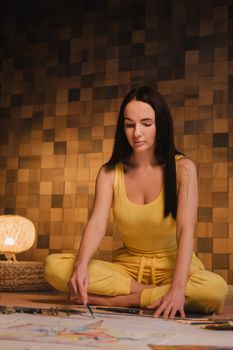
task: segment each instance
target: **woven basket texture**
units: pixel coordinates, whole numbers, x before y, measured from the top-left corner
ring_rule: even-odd
[[[47,291],[52,289],[51,285],[47,283],[44,277],[43,270],[43,262],[29,262],[31,261],[23,262],[14,262],[0,261],[0,292],[6,291],[10,292],[19,291],[29,291]]]

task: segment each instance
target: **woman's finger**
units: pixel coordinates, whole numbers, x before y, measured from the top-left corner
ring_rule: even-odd
[[[170,313],[170,314],[169,318],[174,319],[175,316],[177,312],[177,308],[173,307]]]
[[[86,278],[84,282],[84,289],[85,299],[84,299],[87,304],[88,300],[88,294],[89,280]]]
[[[68,288],[70,289],[71,294],[76,295],[78,294],[78,289],[76,281],[76,279],[71,278],[68,284]]]
[[[82,300],[84,305],[86,305],[88,301],[87,290],[85,285],[86,285],[85,279],[83,282],[83,280],[79,282],[79,290],[81,297]]]
[[[164,319],[168,319],[168,316],[170,319],[171,314],[170,316],[171,312],[172,309],[173,311],[173,307],[172,304],[167,304],[167,305],[164,310],[163,313],[163,317]]]
[[[186,317],[184,310],[184,309],[183,307],[180,311],[180,315],[183,319],[184,318]]]
[[[156,310],[153,316],[156,317],[158,317],[162,315],[167,305],[167,303],[163,302]]]

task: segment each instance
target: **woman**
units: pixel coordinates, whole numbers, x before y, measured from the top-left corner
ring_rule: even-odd
[[[177,151],[174,145],[172,118],[165,100],[160,94],[150,87],[140,87],[129,92],[122,102],[117,123],[114,148],[111,158],[100,170],[97,177],[95,199],[92,213],[84,231],[78,255],[72,254],[55,254],[46,258],[45,273],[46,278],[56,289],[67,290],[67,285],[75,302],[85,304],[89,302],[96,305],[139,306],[155,309],[154,317],[174,318],[177,312],[183,317],[185,316],[184,308],[191,312],[221,312],[228,289],[226,283],[220,276],[205,270],[203,265],[193,252],[194,233],[196,221],[198,191],[195,165],[191,160]],[[112,205],[115,225],[122,235],[124,243],[123,247],[117,251],[112,263],[91,259],[98,247],[104,235],[111,205]]]

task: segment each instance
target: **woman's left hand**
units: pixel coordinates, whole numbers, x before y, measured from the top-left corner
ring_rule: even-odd
[[[156,310],[153,316],[156,317],[162,316],[163,318],[168,319],[168,318],[173,319],[178,311],[180,313],[180,317],[185,317],[184,307],[185,297],[185,293],[183,288],[171,287],[167,294],[166,294],[155,302],[147,307],[149,309],[156,309]]]

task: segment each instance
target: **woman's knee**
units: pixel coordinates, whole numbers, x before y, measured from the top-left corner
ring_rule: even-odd
[[[214,283],[210,284],[209,289],[208,287],[207,293],[204,299],[206,307],[206,312],[211,312],[222,313],[224,308],[224,304],[226,297],[228,293],[228,287],[224,279],[219,276],[216,279]]]
[[[187,292],[187,302],[188,308],[191,307],[191,310],[209,312],[222,312],[224,304],[224,301],[228,293],[228,287],[224,279],[220,276],[210,271],[202,270],[197,273],[192,275],[189,281],[186,292]]]
[[[73,270],[73,265],[75,261],[76,256],[73,254],[52,254],[48,256],[47,256],[44,263],[44,276],[47,281],[55,288],[62,291],[66,291],[68,290],[67,285]]]
[[[45,258],[44,265],[44,275],[46,279],[47,280],[48,280],[50,276],[54,274],[56,270],[55,265],[56,267],[56,256],[59,254],[51,254]]]
[[[215,274],[213,274],[214,276],[209,282],[207,291],[206,295],[208,299],[215,300],[217,304],[218,303],[223,303],[228,293],[228,286],[224,279],[219,275]]]

